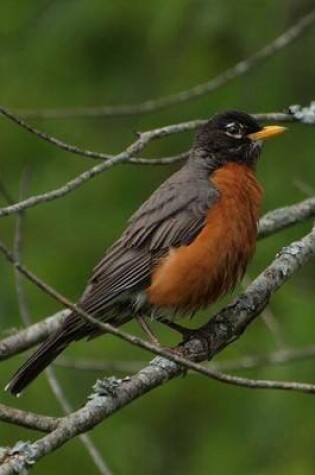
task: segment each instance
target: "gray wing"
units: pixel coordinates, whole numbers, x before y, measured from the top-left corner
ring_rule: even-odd
[[[171,248],[189,244],[199,233],[203,227],[207,211],[218,198],[219,193],[210,183],[206,177],[192,176],[191,169],[189,173],[184,167],[159,187],[129,220],[127,228],[120,238],[108,251],[100,263],[96,266],[88,288],[83,297],[81,303],[85,310],[94,314],[106,313],[106,309],[124,296],[149,286],[153,267],[157,261]]]

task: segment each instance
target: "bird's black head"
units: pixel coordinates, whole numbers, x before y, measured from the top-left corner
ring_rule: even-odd
[[[194,146],[195,156],[201,158],[206,161],[211,168],[221,166],[230,161],[241,163],[249,166],[254,167],[261,150],[263,140],[270,137],[278,134],[285,130],[285,127],[275,126],[263,127],[250,115],[240,111],[230,111],[213,116],[201,129],[196,139]]]

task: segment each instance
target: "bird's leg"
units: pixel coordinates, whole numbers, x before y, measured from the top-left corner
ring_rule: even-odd
[[[160,316],[159,321],[161,323],[174,330],[182,335],[184,339],[187,339],[192,334],[194,330],[187,328],[176,323],[172,321],[167,318],[163,317],[161,318]]]
[[[139,325],[146,335],[147,336],[149,341],[153,344],[160,347],[161,346],[158,340],[154,334],[145,320],[145,319],[143,316],[139,315],[137,315],[136,319]]]
[[[204,328],[197,329],[193,329],[187,328],[176,323],[166,318],[162,317],[163,318],[159,318],[159,321],[170,328],[181,334],[183,338],[183,342],[185,342],[195,337],[202,339],[207,339],[208,341],[208,332],[203,329]]]

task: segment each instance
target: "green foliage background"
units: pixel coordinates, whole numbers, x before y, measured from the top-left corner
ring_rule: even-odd
[[[62,0],[3,0],[0,4],[0,79],[1,103],[7,107],[32,108],[134,103],[189,88],[210,78],[254,52],[283,31],[314,4],[311,0],[207,0],[140,1]],[[230,387],[193,375],[173,382],[142,398],[95,429],[92,437],[115,474],[205,474],[306,475],[314,473],[315,456],[314,449],[315,428],[314,397],[287,393],[254,391]],[[25,262],[37,274],[71,299],[78,298],[92,267],[122,230],[129,215],[176,167],[137,167],[123,164],[92,180],[66,198],[28,210],[25,234]],[[291,104],[314,101],[314,28],[293,44],[247,74],[215,92],[190,102],[146,115],[126,118],[33,121],[38,127],[68,142],[87,148],[112,153],[120,151],[133,140],[135,131],[196,118],[205,118],[218,111],[239,107],[250,112],[279,111]],[[32,177],[29,194],[37,194],[57,187],[94,164],[86,159],[63,152],[39,140],[5,120],[0,119],[1,164],[0,178],[14,198],[18,199],[21,171],[27,165]],[[286,135],[266,145],[259,167],[259,174],[265,189],[264,211],[295,202],[306,197],[299,183],[314,187],[314,128],[293,124]],[[270,307],[279,321],[285,344],[301,347],[314,342],[314,265],[309,264],[273,298]],[[96,474],[97,470],[78,441],[73,441],[35,466],[33,474],[80,473]],[[88,344],[76,344],[66,353],[74,357],[85,356],[108,360],[149,360],[150,355],[106,336]],[[48,414],[61,415],[61,410],[50,392],[45,377],[41,377],[18,401],[1,392],[0,402]],[[0,259],[0,332],[20,325],[12,268]],[[249,353],[262,353],[276,348],[274,338],[260,318],[244,336],[218,359],[237,357]],[[311,223],[305,223],[260,242],[249,273],[252,278],[266,266],[282,246],[306,233]],[[74,406],[80,408],[98,375],[59,368],[57,374]],[[314,361],[245,372],[249,377],[315,381]],[[58,304],[26,282],[26,288],[33,320],[39,320],[59,309]],[[191,144],[192,134],[183,134],[150,144],[147,156],[170,155],[186,149]],[[17,440],[34,439],[38,434],[0,423],[0,445],[12,445]],[[10,217],[0,220],[1,238],[12,244],[15,219]],[[22,358],[18,357],[1,365],[0,384],[2,388]],[[157,325],[156,329],[165,342],[173,338]],[[203,316],[191,323],[199,325]],[[138,332],[134,324],[127,329]]]

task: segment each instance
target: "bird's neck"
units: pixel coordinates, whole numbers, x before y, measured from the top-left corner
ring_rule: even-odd
[[[237,157],[233,160],[225,157],[219,153],[215,153],[205,149],[196,147],[192,149],[192,150],[189,158],[187,162],[187,166],[198,173],[208,177],[209,176],[219,169],[228,165],[232,162],[243,165],[247,168],[253,172],[255,172],[255,168],[254,163],[247,163],[242,160],[238,160]]]

